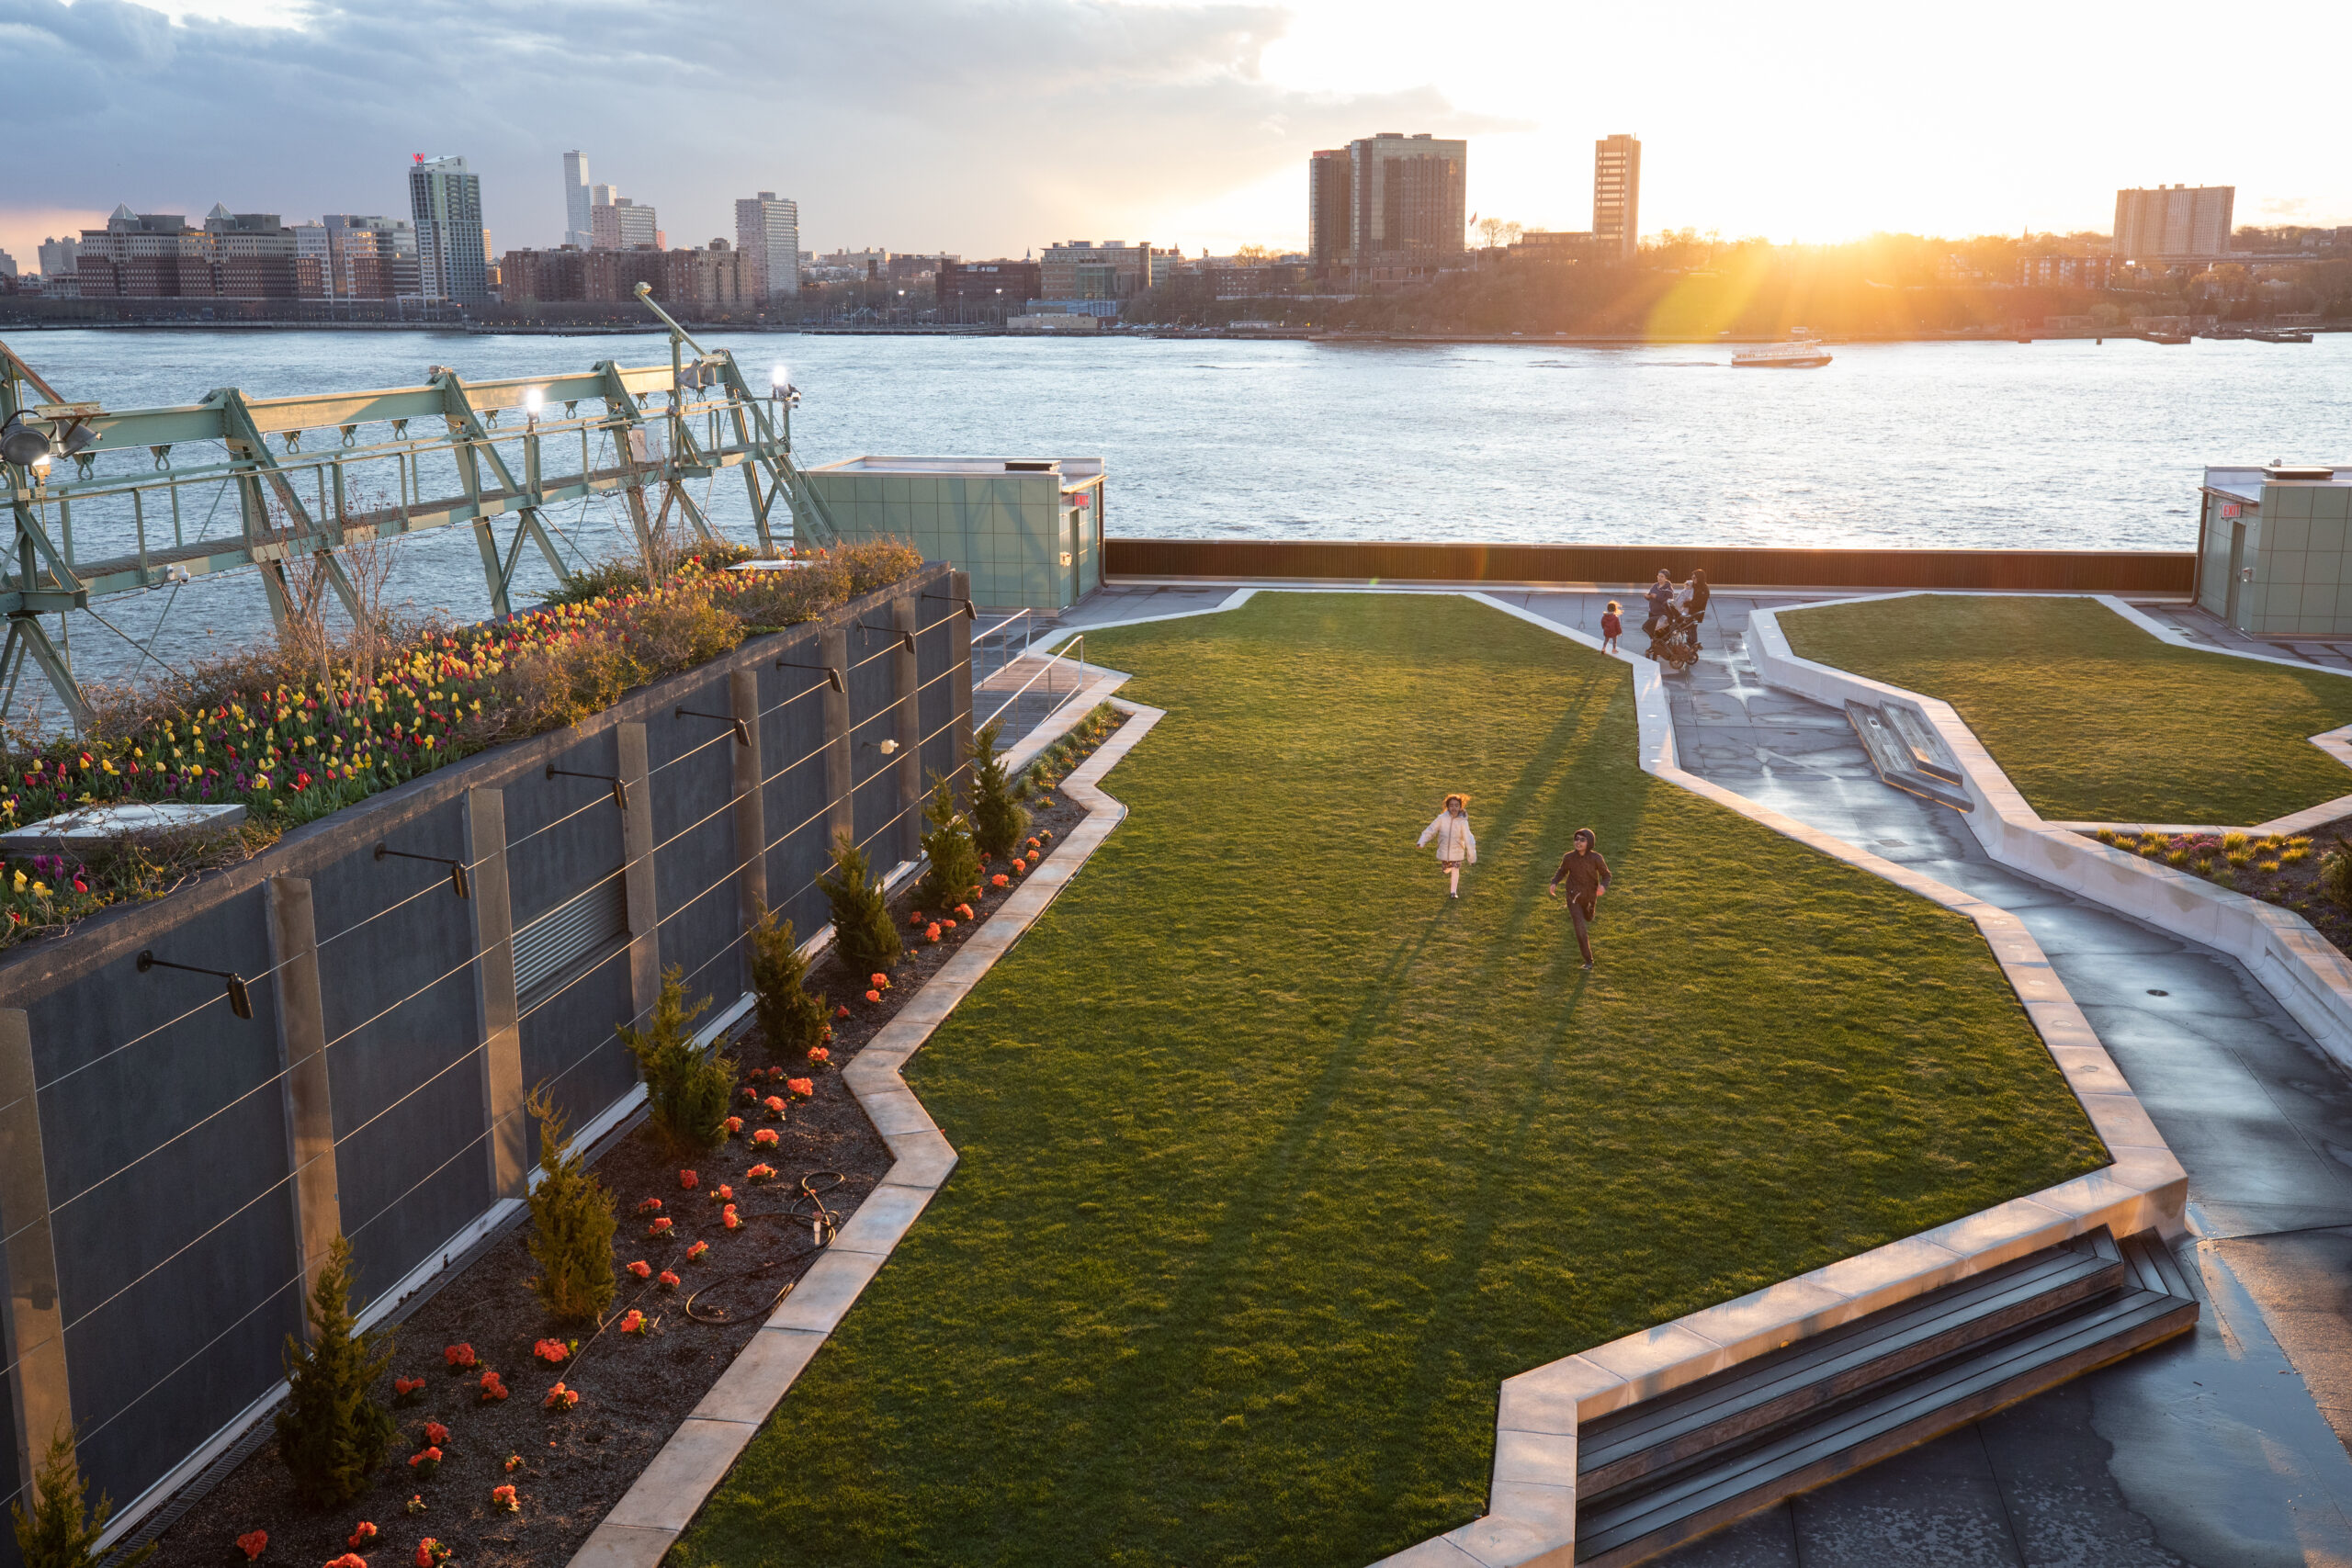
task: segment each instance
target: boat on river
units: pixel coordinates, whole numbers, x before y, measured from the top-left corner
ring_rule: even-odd
[[[1806,368],[1826,367],[1833,359],[1824,344],[1817,340],[1801,338],[1788,342],[1736,349],[1731,361],[1733,367]]]

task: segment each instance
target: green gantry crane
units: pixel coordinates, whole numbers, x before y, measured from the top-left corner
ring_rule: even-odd
[[[435,367],[425,386],[254,400],[228,387],[192,405],[116,412],[63,398],[5,344],[0,344],[0,476],[7,483],[14,530],[13,569],[1,576],[0,718],[11,711],[27,661],[39,666],[78,727],[90,713],[68,660],[40,617],[218,572],[258,568],[274,621],[283,626],[292,606],[287,563],[312,560],[356,620],[363,604],[337,553],[369,542],[464,523],[473,525],[494,614],[511,615],[510,588],[526,543],[537,547],[560,580],[570,576],[541,513],[549,505],[618,491],[649,565],[674,514],[702,540],[717,538],[686,483],[740,467],[763,550],[778,553],[770,520],[781,497],[796,540],[825,546],[839,534],[791,457],[789,385],[754,393],[729,351],[707,351],[639,286],[639,296],[669,328],[670,365],[632,369],[607,359],[582,372],[467,383],[455,369]],[[190,539],[188,495],[224,490],[235,496],[236,534]],[[76,515],[106,553],[88,559],[75,550]],[[223,458],[187,464],[187,447],[217,442]]]

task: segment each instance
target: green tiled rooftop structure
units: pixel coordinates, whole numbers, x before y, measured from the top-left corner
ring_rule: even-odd
[[[2208,468],[2205,473],[2199,547],[2198,598],[2200,606],[2255,637],[2352,636],[2352,469],[2278,463],[2267,468]]]
[[[916,547],[927,560],[946,560],[970,574],[975,604],[994,609],[1063,609],[1100,586],[1104,466],[1099,458],[1031,458],[877,457],[867,456],[807,470],[808,491],[846,540],[894,536]]]

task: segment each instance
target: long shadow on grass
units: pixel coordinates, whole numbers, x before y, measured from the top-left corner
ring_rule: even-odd
[[[1177,1329],[1179,1342],[1195,1339],[1202,1325],[1214,1324],[1240,1262],[1258,1247],[1261,1235],[1283,1230],[1295,1211],[1298,1169],[1382,1025],[1394,1021],[1416,964],[1440,934],[1445,908],[1432,908],[1415,931],[1399,939],[1367,986],[1299,1107],[1247,1172],[1237,1173],[1218,1238],[1189,1263],[1186,1281],[1159,1315]],[[1137,1357],[1121,1376],[1106,1379],[1099,1401],[1113,1409],[1148,1396],[1151,1383],[1163,1382],[1182,1359],[1176,1345],[1167,1345],[1159,1357]],[[1099,1488],[1103,1495],[1131,1492],[1138,1453],[1106,1445],[1073,1483],[1081,1495]],[[1112,1561],[1114,1543],[1098,1540],[1089,1550],[1094,1561]]]
[[[1315,1151],[1338,1105],[1355,1081],[1372,1043],[1399,1021],[1405,1004],[1419,993],[1416,968],[1446,936],[1459,910],[1440,895],[1415,931],[1397,939],[1337,1035],[1299,1105],[1246,1172],[1238,1172],[1218,1238],[1188,1264],[1185,1281],[1159,1314],[1179,1335],[1159,1356],[1139,1358],[1096,1396],[1111,1409],[1148,1399],[1184,1360],[1180,1346],[1199,1343],[1199,1325],[1217,1324],[1242,1267],[1265,1238],[1295,1228],[1301,1189],[1316,1168]],[[1428,1351],[1429,1341],[1477,1312],[1476,1284],[1500,1217],[1501,1201],[1521,1171],[1533,1129],[1547,1110],[1557,1060],[1586,980],[1580,972],[1566,996],[1544,1010],[1556,1014],[1528,1075],[1530,1091],[1501,1141],[1480,1134],[1466,1232],[1448,1240],[1453,1262],[1429,1284],[1435,1309],[1393,1433],[1380,1444],[1385,1474],[1405,1474],[1428,1461],[1424,1435],[1438,1424],[1438,1403],[1455,1368],[1451,1358]],[[1549,820],[1582,776],[1574,764],[1604,739],[1613,710],[1631,694],[1619,671],[1598,670],[1560,697],[1557,719],[1532,738],[1528,754],[1485,822],[1485,837],[1499,848],[1532,821]],[[1524,962],[1518,950],[1545,900],[1539,882],[1504,871],[1488,895],[1510,897],[1498,934],[1479,938],[1489,964]],[[1071,1483],[1082,1491],[1131,1483],[1136,1453],[1106,1448]],[[1375,1504],[1364,1521],[1375,1534],[1426,1530],[1426,1519],[1373,1524],[1384,1510]]]

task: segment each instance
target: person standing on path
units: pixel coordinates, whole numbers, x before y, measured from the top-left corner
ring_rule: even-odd
[[[1571,850],[1564,856],[1549,886],[1549,892],[1566,888],[1566,897],[1582,959],[1582,968],[1589,971],[1594,967],[1594,955],[1589,931],[1597,915],[1598,903],[1610,886],[1611,870],[1597,850],[1597,837],[1589,828],[1577,829]]]
[[[1694,623],[1703,623],[1711,595],[1711,591],[1703,570],[1693,568],[1687,588],[1687,612]],[[1697,624],[1693,624],[1692,645],[1694,649],[1699,647]]]
[[[1645,593],[1649,610],[1644,626],[1644,631],[1654,637],[1659,635],[1669,620],[1673,608],[1676,591],[1667,569],[1661,568]]]
[[[1467,795],[1454,794],[1447,795],[1442,810],[1417,840],[1419,845],[1427,846],[1434,838],[1439,866],[1448,876],[1450,897],[1458,898],[1461,866],[1465,863],[1476,863],[1476,843],[1466,817]]]

